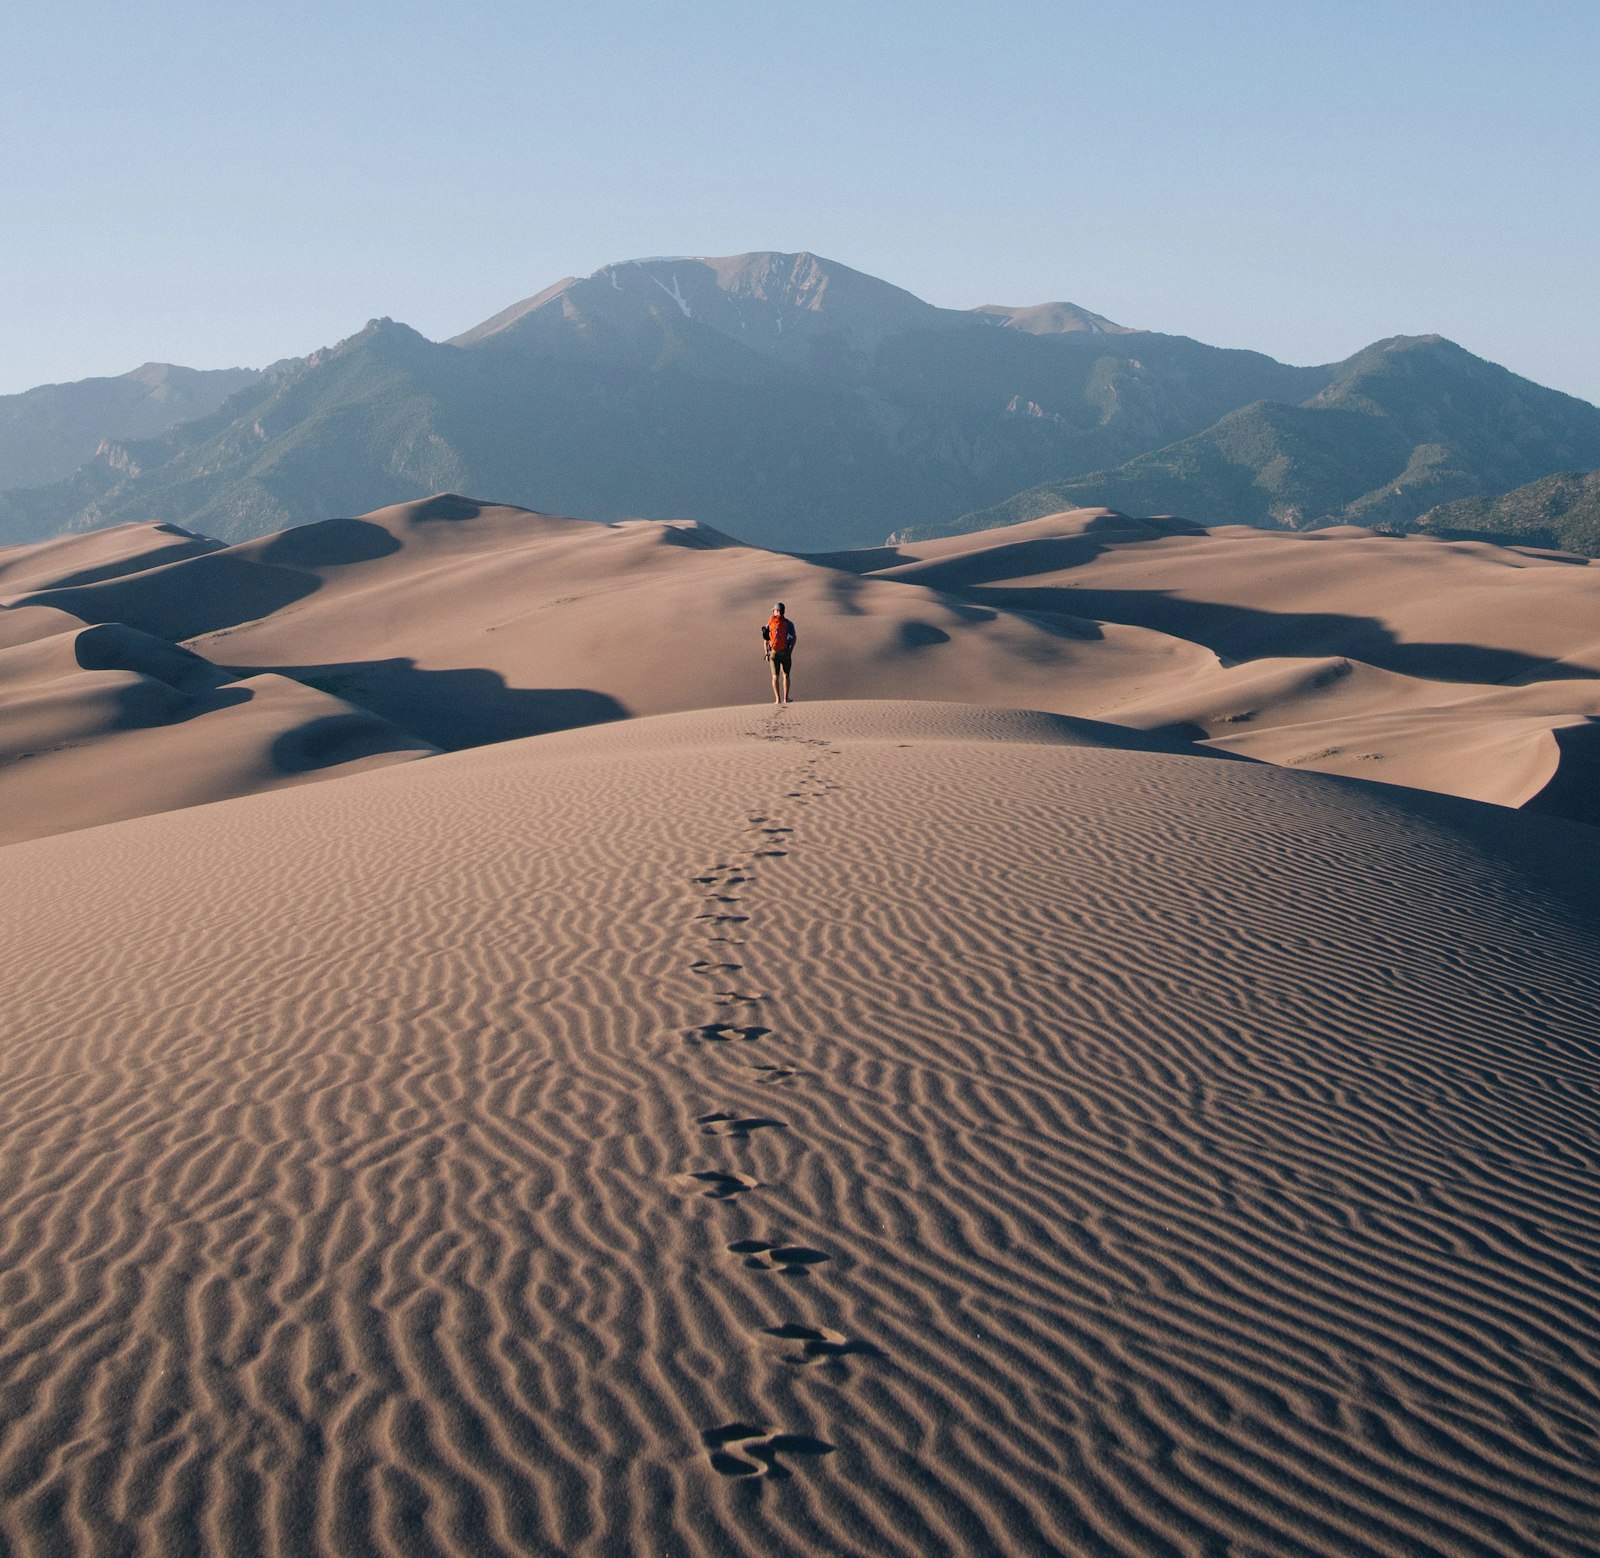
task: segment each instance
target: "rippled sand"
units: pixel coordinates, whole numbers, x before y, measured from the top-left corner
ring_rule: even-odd
[[[15,1552],[509,1553],[1580,1553],[1600,1533],[1600,1151],[1600,967],[1594,953],[1600,836],[1579,825],[1208,755],[1183,755],[1089,723],[945,705],[815,703],[685,714],[542,737],[7,847],[0,910],[0,1537]]]

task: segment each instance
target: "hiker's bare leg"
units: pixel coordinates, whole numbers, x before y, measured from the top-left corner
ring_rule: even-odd
[[[782,673],[782,695],[781,702],[785,704],[789,703],[792,679],[792,671],[786,668]]]
[[[781,704],[782,700],[779,689],[780,668],[774,660],[771,664],[771,670],[773,694],[773,700],[775,704]]]

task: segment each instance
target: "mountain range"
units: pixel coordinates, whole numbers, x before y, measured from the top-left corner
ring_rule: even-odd
[[[567,277],[443,343],[384,318],[334,346],[252,377],[217,405],[142,437],[105,426],[91,457],[45,486],[0,450],[1,541],[20,542],[121,522],[171,522],[237,542],[313,517],[354,513],[451,489],[601,520],[689,516],[763,546],[817,551],[976,529],[1085,504],[1293,529],[1351,521],[1407,529],[1442,502],[1494,495],[1557,472],[1600,467],[1600,409],[1524,380],[1436,336],[1394,337],[1333,365],[1305,367],[1117,323],[1069,302],[952,310],[814,254],[757,253],[724,258],[656,258],[608,265],[586,278]]]
[[[159,435],[174,426],[213,412],[231,395],[262,379],[262,372],[241,368],[205,371],[151,361],[123,375],[39,386],[19,394],[0,396],[0,487],[32,488],[60,481],[94,457],[104,441],[135,441]]]
[[[1593,556],[1600,555],[1600,471],[1557,473],[1495,497],[1463,498],[1437,507],[1423,517],[1418,529],[1445,538],[1464,538],[1511,544],[1541,546]]]
[[[1264,399],[1231,412],[1205,431],[1111,469],[1052,481],[950,523],[917,527],[917,535],[958,533],[1023,521],[1091,501],[1139,513],[1180,513],[1200,523],[1242,523],[1273,528],[1310,529],[1343,522],[1404,530],[1421,526],[1440,504],[1494,495],[1572,466],[1600,466],[1600,411],[1585,402],[1536,385],[1435,335],[1382,340],[1334,368],[1330,383],[1299,405]]]

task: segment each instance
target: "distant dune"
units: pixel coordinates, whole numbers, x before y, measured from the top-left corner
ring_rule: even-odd
[[[1600,1197],[1594,1140],[1600,997],[1594,938],[1600,835],[1575,823],[1237,760],[1088,721],[904,700],[693,712],[529,739],[9,847],[0,915],[0,1386],[0,1544],[15,1552],[746,1554],[1581,1553],[1600,1529]],[[591,611],[596,633],[655,592],[682,632],[692,562],[706,616],[749,628],[746,592],[806,579],[812,636],[852,623],[889,643],[951,596],[880,578],[851,594],[815,565],[675,542],[657,526],[579,534],[538,521],[549,546],[611,551],[619,587]],[[308,641],[330,645],[339,615],[414,634],[414,619],[331,588]],[[667,682],[701,662],[647,633],[621,657]],[[439,541],[432,583],[483,597],[493,577]],[[505,588],[571,591],[589,565],[549,557]],[[421,611],[427,569],[381,593]],[[972,655],[1017,626],[972,620]],[[1367,541],[1293,542],[1334,559]]]
[[[435,748],[368,711],[282,675],[227,672],[162,637],[117,621],[92,625],[51,605],[0,608],[0,844],[310,781],[430,754]],[[159,526],[128,526],[0,552],[0,590],[94,587],[90,582],[149,575],[219,550],[218,544]]]
[[[1061,702],[1048,706],[1177,734],[1259,759],[1600,820],[1600,570],[1583,558],[1534,550],[1384,535],[1346,526],[1300,535],[1127,518],[1107,511],[1077,511],[999,530],[888,549],[873,561],[876,577],[918,583],[992,606],[1156,631],[1212,652],[1201,673],[1170,675],[1131,699],[1120,684],[1111,703]]]
[[[690,521],[589,524],[447,495],[224,548],[166,526],[128,527],[0,553],[0,643],[58,636],[57,650],[0,650],[0,709],[15,709],[0,777],[7,838],[31,836],[371,765],[621,718],[750,703],[766,696],[758,630],[774,598],[784,598],[799,627],[796,697],[949,700],[1089,717],[1278,764],[1380,780],[1590,820],[1600,816],[1600,570],[1569,555],[1342,529],[1295,535],[1076,511],[978,535],[806,558],[764,551]],[[117,659],[98,636],[100,660],[73,659],[84,624],[119,625]],[[315,731],[323,760],[309,768],[300,753]]]

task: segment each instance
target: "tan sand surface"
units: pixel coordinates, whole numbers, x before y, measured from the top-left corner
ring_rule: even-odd
[[[764,552],[690,521],[593,524],[444,495],[355,518],[324,521],[226,549],[147,525],[13,552],[11,571],[38,583],[0,598],[0,643],[20,644],[89,623],[118,624],[209,658],[230,680],[272,673],[360,708],[402,733],[388,749],[459,748],[634,716],[740,704],[758,696],[765,679],[756,629],[781,596],[799,626],[796,697],[951,700],[1079,715],[1221,746],[1239,755],[1600,821],[1600,569],[1554,554],[1344,529],[1301,536],[1080,510],[973,536],[807,558]],[[94,810],[95,785],[106,787],[98,751],[75,737],[75,826],[131,814],[125,805]],[[168,768],[191,761],[199,741],[158,759],[166,738],[149,738],[151,759]],[[141,809],[176,803],[169,788],[128,787]],[[31,832],[52,831],[65,817],[46,813]],[[241,779],[212,795],[260,787]]]
[[[89,627],[42,607],[8,614],[46,626],[68,621],[72,628],[0,648],[0,844],[319,779],[428,755],[436,750],[365,710],[272,673],[233,680],[200,657],[119,623]]]
[[[1260,759],[1365,776],[1513,806],[1540,804],[1559,787],[1567,814],[1600,821],[1600,770],[1594,740],[1562,741],[1554,733],[1600,719],[1600,570],[1585,558],[1518,548],[1383,535],[1350,526],[1296,535],[1235,526],[1204,529],[1176,519],[1134,519],[1106,510],[1078,510],[992,531],[832,558],[838,566],[933,587],[989,606],[1150,628],[1215,652],[1215,662],[1127,699],[1121,686],[1095,706],[1058,699],[1047,706],[1211,741]]]
[[[16,1552],[819,1554],[1565,1554],[1592,1551],[1600,1532],[1600,971],[1594,954],[1600,836],[1578,824],[1216,756],[1138,749],[1141,737],[1039,715],[914,703],[817,703],[672,715],[521,741],[0,849],[0,1390],[0,1541]]]
[[[1216,659],[1209,651],[1148,629],[1031,619],[751,547],[692,522],[597,524],[443,497],[294,530],[130,578],[25,597],[93,621],[119,621],[186,644],[218,663],[312,677],[442,746],[457,747],[609,718],[746,703],[766,681],[758,633],[775,599],[783,597],[803,636],[794,671],[796,697],[942,698],[1052,708],[1066,683],[1147,688]]]
[[[153,523],[118,525],[19,546],[0,547],[0,599],[24,592],[71,585],[91,583],[222,549],[223,543],[188,532],[174,525]]]

